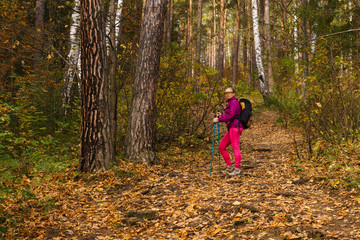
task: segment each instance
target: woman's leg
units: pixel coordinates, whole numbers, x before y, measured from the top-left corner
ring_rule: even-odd
[[[229,132],[228,130],[229,136],[234,154],[235,164],[235,168],[240,168],[241,163],[241,159],[240,142],[240,136],[242,132],[243,129],[241,128],[230,128]]]
[[[231,143],[229,134],[229,130],[224,136],[219,145],[218,148],[219,149],[221,154],[225,161],[226,165],[230,166],[232,165],[231,160],[229,154],[226,150],[227,146],[229,146]]]

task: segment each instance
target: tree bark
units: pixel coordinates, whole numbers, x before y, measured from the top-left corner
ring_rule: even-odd
[[[298,23],[296,9],[297,11],[297,0],[294,1],[293,14],[294,12],[293,20],[294,32],[293,36],[294,42],[297,42],[298,38]],[[299,66],[298,62],[299,58],[299,54],[297,45],[294,45],[294,53],[295,71],[295,75],[298,75],[299,71]]]
[[[118,4],[117,0],[110,0],[109,13],[109,39],[107,48],[108,50],[108,57],[109,61],[108,68],[109,69],[108,74],[108,96],[109,112],[111,135],[111,141],[112,141],[114,156],[116,153],[116,143],[117,121],[117,86],[116,82],[117,62],[116,34],[116,27],[117,5]]]
[[[173,20],[173,1],[175,0],[168,0],[168,4],[167,15],[166,25],[165,38],[167,43],[171,43],[172,38]]]
[[[106,92],[107,83],[106,78],[105,32],[104,15],[104,5],[103,1],[93,0],[81,0],[81,62],[82,74],[81,78],[82,82],[81,91],[82,94],[81,99],[81,146],[79,166],[78,169],[84,172],[104,171],[109,168],[113,160],[113,150],[111,138],[109,111]]]
[[[250,85],[251,81],[251,73],[250,68],[251,68],[249,56],[248,58],[249,48],[250,45],[248,44],[250,35],[250,31],[246,30],[246,31],[243,35],[243,71],[244,73],[247,77],[247,81]],[[243,6],[243,17],[244,15],[243,28],[246,29],[251,29],[251,21],[249,21],[249,17],[251,16],[251,5],[250,0],[245,0]]]
[[[264,99],[266,99],[267,98],[269,94],[268,85],[267,85],[265,76],[262,58],[259,27],[258,16],[258,9],[257,2],[256,0],[252,0],[252,10],[253,26],[254,40],[255,50],[256,64],[258,71],[258,76],[260,91]]]
[[[234,48],[233,55],[233,71],[232,82],[235,86],[237,84],[238,80],[239,58],[240,38],[240,27],[241,23],[240,19],[241,5],[241,0],[237,0],[236,22],[235,26],[234,41],[234,45],[233,50]]]
[[[193,76],[194,74],[194,60],[193,55],[194,57],[193,45],[194,47],[193,40],[193,0],[189,0],[188,16],[187,21],[188,19],[187,26],[188,33],[187,36],[187,46],[186,46],[189,50],[190,54],[191,68],[188,73],[189,76]]]
[[[167,0],[148,0],[145,5],[144,14],[141,30],[139,51],[131,106],[131,110],[128,122],[127,134],[125,142],[126,154],[130,161],[135,162],[151,163],[155,159],[154,148],[155,108],[155,103],[157,84],[159,72],[160,58],[163,34],[164,21],[165,17]]]
[[[200,78],[200,68],[201,60],[200,62],[201,54],[201,46],[202,28],[202,0],[198,0],[198,4],[197,21],[197,30],[196,49],[196,58],[197,64],[195,74],[196,79],[196,83],[195,90],[198,91],[198,86]]]
[[[286,55],[287,45],[287,39],[288,37],[286,32],[287,18],[287,14],[288,12],[287,7],[288,5],[287,0],[280,0],[281,10],[281,34],[282,50],[281,52],[286,54],[283,55]]]
[[[216,6],[216,0],[213,0],[213,28],[212,33],[213,31],[212,40],[212,57],[211,66],[215,69],[217,65],[216,60],[216,54],[217,36],[217,27]]]
[[[222,79],[223,77],[224,65],[224,61],[225,41],[225,0],[220,0],[220,14],[219,12],[220,19],[219,38],[218,60],[218,67],[219,75],[219,79]]]
[[[46,0],[36,0],[36,7],[35,26],[36,33],[35,42],[35,48],[34,57],[35,67],[37,68],[39,64],[41,58],[43,45],[44,26],[45,12]]]
[[[264,5],[264,19],[265,27],[264,29],[265,41],[266,55],[265,53],[266,59],[266,71],[265,75],[266,75],[268,81],[269,91],[271,93],[273,89],[274,85],[274,82],[272,68],[272,63],[271,44],[271,40],[270,21],[270,2],[269,0],[265,0]]]

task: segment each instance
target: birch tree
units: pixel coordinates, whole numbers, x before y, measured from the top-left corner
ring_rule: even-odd
[[[258,76],[260,91],[263,97],[263,98],[267,98],[269,94],[268,85],[267,86],[264,70],[262,58],[261,46],[260,39],[259,25],[258,14],[258,7],[257,2],[256,0],[252,0],[252,10],[253,26],[254,42],[255,50],[256,64],[258,71]]]
[[[297,6],[296,0],[294,1],[293,14],[293,23],[294,31],[293,38],[295,43],[297,42],[298,38],[298,33],[297,20],[297,16],[296,12]],[[295,75],[298,75],[299,71],[298,63],[299,57],[298,48],[296,43],[294,46],[294,53],[295,71]]]
[[[163,36],[163,32],[167,0],[147,0],[145,4],[144,13],[141,29],[139,50],[134,85],[130,116],[129,115],[126,139],[125,141],[126,155],[131,161],[136,162],[151,163],[155,157],[154,150],[155,106],[155,101],[160,62],[160,56]]]
[[[81,64],[82,74],[81,78],[82,82],[81,89],[81,130],[80,141],[81,139],[80,153],[79,170],[84,172],[103,171],[107,170],[110,166],[113,159],[113,148],[111,138],[109,112],[106,91],[107,86],[106,77],[106,61],[104,11],[104,2],[97,0],[81,0]]]
[[[80,57],[80,0],[75,0],[75,4],[73,12],[71,17],[72,19],[72,23],[70,29],[70,49],[67,58],[68,67],[66,71],[65,71],[63,83],[64,83],[62,91],[62,108],[65,115],[68,113],[72,98],[72,87],[76,80],[76,79],[80,79],[80,70],[81,66]]]

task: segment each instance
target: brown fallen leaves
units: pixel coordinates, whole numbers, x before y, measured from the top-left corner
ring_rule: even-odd
[[[159,155],[160,160],[166,164],[153,166],[135,165],[119,160],[119,165],[109,172],[74,177],[72,168],[63,176],[55,176],[49,179],[40,178],[25,181],[32,186],[32,191],[35,197],[21,204],[14,199],[2,205],[15,216],[19,210],[26,208],[28,212],[22,214],[23,218],[22,228],[9,228],[8,238],[33,239],[359,239],[360,209],[360,198],[345,192],[332,192],[318,184],[313,178],[303,179],[294,172],[294,157],[292,141],[286,129],[268,124],[274,121],[276,116],[271,112],[265,112],[255,120],[253,129],[245,130],[242,135],[243,175],[235,177],[230,177],[218,172],[218,162],[214,162],[212,178],[209,177],[211,143],[205,143],[199,148],[183,148],[175,147]],[[49,206],[48,210],[44,211],[44,206]]]

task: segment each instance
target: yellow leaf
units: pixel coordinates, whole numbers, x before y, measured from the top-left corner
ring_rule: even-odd
[[[216,230],[212,232],[212,236],[214,236],[221,231],[221,228],[217,228]]]

